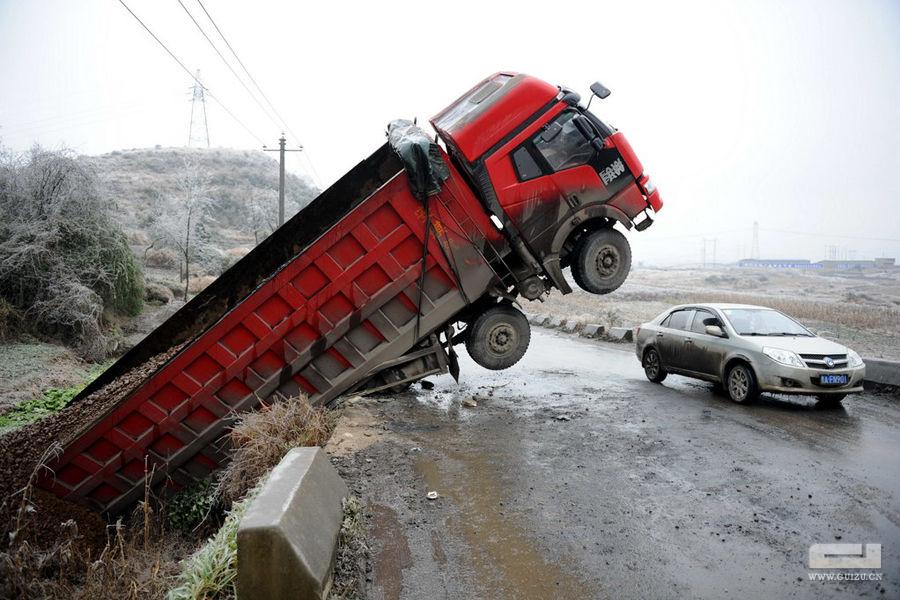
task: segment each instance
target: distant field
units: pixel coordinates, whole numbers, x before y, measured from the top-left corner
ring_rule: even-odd
[[[856,272],[812,273],[793,270],[785,271],[721,268],[703,270],[669,269],[636,269],[622,287],[611,295],[597,296],[576,289],[567,297],[555,292],[544,302],[527,303],[525,310],[611,326],[632,326],[651,319],[672,305],[693,302],[729,302],[765,305],[787,313],[823,335],[852,347],[865,356],[900,360],[900,273],[860,273]]]

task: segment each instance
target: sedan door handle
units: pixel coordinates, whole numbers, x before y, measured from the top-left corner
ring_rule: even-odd
[[[688,338],[684,340],[684,344],[693,344],[693,340]]]
[[[664,334],[663,332],[659,332],[656,334],[658,338],[660,338],[664,336]]]

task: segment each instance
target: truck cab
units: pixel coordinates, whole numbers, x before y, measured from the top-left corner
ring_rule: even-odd
[[[561,270],[570,266],[574,281],[587,291],[604,295],[621,286],[630,270],[631,254],[627,239],[614,226],[641,231],[651,225],[663,202],[624,135],[601,121],[582,104],[579,94],[521,73],[499,72],[482,81],[431,120],[455,166],[464,174],[498,227],[504,229],[513,255],[515,284],[525,298],[536,299],[552,286],[566,293],[572,292]],[[607,96],[609,91],[595,83],[595,95]]]

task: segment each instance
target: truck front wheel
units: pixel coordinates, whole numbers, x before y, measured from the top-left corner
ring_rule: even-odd
[[[488,309],[475,318],[469,325],[466,340],[466,349],[471,358],[482,367],[492,370],[501,370],[511,367],[523,357],[530,343],[530,325],[522,312],[509,305],[497,305]]]
[[[631,264],[631,250],[627,238],[617,230],[610,228],[604,228],[585,235],[577,244],[571,264],[571,270],[574,280],[581,289],[594,294],[607,294],[620,287],[627,277]]]

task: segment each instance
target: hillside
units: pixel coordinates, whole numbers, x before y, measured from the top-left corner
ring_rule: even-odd
[[[225,249],[245,243],[253,244],[254,232],[248,212],[254,202],[271,205],[274,215],[277,199],[279,169],[277,159],[260,150],[240,150],[220,148],[157,148],[122,150],[83,159],[95,169],[112,201],[116,204],[121,224],[128,234],[144,231],[160,198],[180,194],[179,183],[186,161],[190,161],[208,176],[210,187],[209,191],[217,221],[212,233],[213,242]],[[286,211],[289,216],[306,205],[317,193],[312,183],[289,172],[286,176]]]

